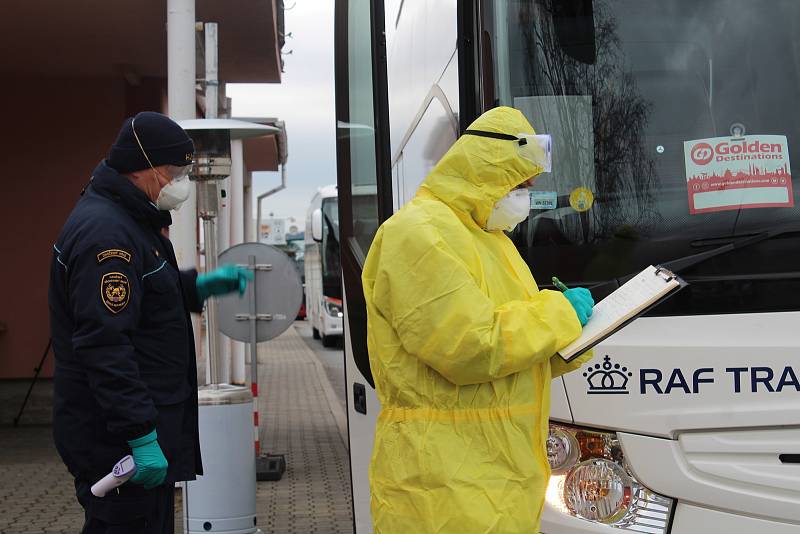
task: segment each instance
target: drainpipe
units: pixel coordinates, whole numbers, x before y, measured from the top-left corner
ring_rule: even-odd
[[[281,130],[277,135],[277,140],[278,160],[280,165],[281,177],[281,185],[278,186],[257,197],[257,211],[256,234],[256,241],[260,243],[261,239],[262,207],[262,200],[286,188],[287,176],[286,166],[288,157],[287,136],[284,121],[279,121],[274,124]]]

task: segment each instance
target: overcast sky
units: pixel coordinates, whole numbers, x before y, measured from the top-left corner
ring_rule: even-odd
[[[237,117],[275,117],[285,121],[288,141],[287,188],[263,201],[263,210],[266,217],[272,211],[276,217],[296,217],[303,230],[306,209],[318,187],[336,183],[333,23],[333,0],[289,0],[285,0],[285,6],[294,8],[285,11],[285,29],[293,35],[287,39],[283,51],[293,53],[284,56],[285,66],[281,84],[228,84],[226,90],[228,96],[232,98],[232,116]],[[254,173],[254,192],[256,196],[279,184],[280,173]]]

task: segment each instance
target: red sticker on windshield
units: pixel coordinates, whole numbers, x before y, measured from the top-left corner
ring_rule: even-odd
[[[769,135],[752,135],[739,138],[719,137],[684,142],[685,161],[690,213],[695,214],[751,208],[776,207],[794,207],[787,136]]]

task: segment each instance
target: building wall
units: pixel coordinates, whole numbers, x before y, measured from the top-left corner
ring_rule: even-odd
[[[148,80],[139,87],[129,87],[122,78],[6,78],[0,86],[0,100],[4,108],[2,127],[2,176],[0,180],[0,197],[3,201],[0,217],[0,322],[5,324],[5,331],[0,327],[0,379],[31,377],[49,338],[47,294],[52,248],[64,221],[72,209],[95,166],[106,154],[126,114],[142,109],[161,109],[161,90],[157,81]],[[53,359],[50,354],[42,376],[52,376]]]

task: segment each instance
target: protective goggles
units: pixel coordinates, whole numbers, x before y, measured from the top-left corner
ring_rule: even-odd
[[[542,168],[542,172],[551,172],[552,168],[552,138],[549,134],[535,135],[521,133],[515,136],[508,134],[476,130],[465,130],[463,135],[470,135],[516,142],[519,155],[523,158]]]

